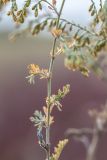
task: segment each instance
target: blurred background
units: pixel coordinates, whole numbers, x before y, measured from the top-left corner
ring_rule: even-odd
[[[28,75],[27,66],[32,63],[38,64],[43,68],[47,68],[49,65],[49,59],[50,61],[49,53],[51,49],[52,43],[52,37],[48,37],[46,32],[40,36],[34,38],[30,37],[23,37],[19,38],[14,42],[9,41],[8,38],[9,34],[14,31],[14,26],[12,20],[8,16],[3,16],[0,22],[0,160],[41,160],[45,159],[45,153],[41,149],[38,144],[36,134],[36,129],[30,121],[29,119],[33,114],[33,112],[37,109],[41,110],[42,106],[45,104],[46,92],[46,81],[36,78],[35,85],[29,85],[25,77]],[[69,95],[63,100],[63,112],[54,111],[55,118],[55,122],[51,130],[51,139],[52,147],[57,144],[59,140],[65,138],[65,131],[69,128],[93,127],[93,122],[88,115],[88,110],[94,108],[100,108],[101,104],[105,104],[107,97],[107,81],[102,81],[92,73],[88,79],[83,77],[80,73],[76,72],[68,71],[64,66],[64,62],[63,56],[56,58],[54,69],[54,74],[52,84],[52,90],[55,94],[59,88],[68,83],[71,85],[71,91]],[[79,0],[81,1],[76,0],[71,2],[71,0],[67,0],[63,14],[69,20],[73,19],[78,23],[84,24],[88,24],[90,20],[87,9],[91,0]],[[85,147],[80,143],[72,139],[71,138],[69,143],[62,154],[60,159],[67,159],[84,160],[86,152]],[[106,149],[107,143],[107,138],[105,134],[101,140],[98,148],[97,155],[97,160],[107,160],[107,153]],[[96,0],[96,4],[99,2]],[[1,14],[4,15],[3,11]]]

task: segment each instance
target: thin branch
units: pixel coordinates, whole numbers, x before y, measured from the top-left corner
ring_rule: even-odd
[[[73,22],[71,22],[65,19],[61,18],[60,20],[64,21],[69,24],[71,24],[71,25],[76,27],[81,30],[87,32],[89,34],[94,35],[92,36],[97,36],[99,35],[95,32],[92,32],[85,27],[80,26],[80,25]]]
[[[42,0],[46,3],[54,10],[57,15],[58,17],[59,15],[59,14],[56,8],[50,3],[46,0]]]
[[[54,38],[53,47],[52,48],[52,52],[51,59],[49,67],[49,75],[50,75],[47,82],[47,95],[50,100],[51,93],[51,89],[52,75],[53,66],[55,57],[55,48],[57,40],[57,38]],[[50,107],[52,106],[48,105],[48,125],[46,129],[46,142],[48,150],[47,151],[47,155],[46,159],[49,160],[50,156]],[[65,0],[63,0],[61,6],[59,13],[60,14],[56,14],[58,15],[57,20],[56,29],[58,29],[59,25],[60,17],[64,6]]]
[[[68,136],[72,137],[73,136],[80,136],[93,134],[94,130],[90,128],[81,128],[79,129],[71,128],[67,130],[65,134]]]
[[[93,134],[92,140],[88,148],[87,152],[87,156],[86,160],[95,160],[96,151],[98,146],[98,143],[100,139],[100,133],[97,129],[97,127]]]

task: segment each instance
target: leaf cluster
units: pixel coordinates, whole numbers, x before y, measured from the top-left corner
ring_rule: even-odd
[[[35,81],[34,79],[36,75],[39,75],[40,77],[40,79],[47,79],[49,77],[49,73],[47,69],[40,69],[40,67],[39,66],[34,64],[30,64],[28,67],[29,72],[29,76],[25,77],[27,78],[29,83],[32,84],[36,83],[35,82]]]
[[[49,98],[47,96],[46,101],[46,106],[43,107],[43,113],[40,111],[36,110],[33,115],[30,119],[34,124],[35,127],[37,127],[37,133],[38,141],[41,147],[45,149],[46,151],[47,149],[46,140],[45,142],[43,134],[43,129],[46,129],[48,125],[50,125],[53,124],[54,120],[54,118],[55,117],[51,116],[54,106],[57,106],[58,110],[62,111],[61,110],[62,106],[60,102],[62,98],[63,98],[69,93],[70,85],[65,85],[61,91],[59,88],[58,93],[59,94],[53,95]],[[67,142],[67,140],[65,140],[60,142],[57,149],[55,149],[55,154],[52,155],[53,158],[57,157],[58,159],[58,157],[61,153],[62,150]],[[48,123],[48,111],[50,107],[50,113],[49,124]]]

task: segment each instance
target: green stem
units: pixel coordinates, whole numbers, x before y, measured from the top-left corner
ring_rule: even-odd
[[[52,73],[55,57],[55,50],[57,39],[58,38],[54,38],[53,47],[52,48],[52,52],[49,68],[49,77],[47,83],[47,93],[48,99],[50,99],[51,93],[52,83],[51,85],[52,81]],[[47,151],[47,155],[46,160],[49,160],[50,158],[50,106],[51,108],[50,104],[46,107],[48,107],[48,122],[46,130],[46,137]],[[57,20],[56,29],[60,28],[59,27],[59,23],[62,11],[64,6],[65,0],[63,0],[61,6],[58,16]]]

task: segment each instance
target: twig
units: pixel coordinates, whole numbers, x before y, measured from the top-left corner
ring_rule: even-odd
[[[94,32],[92,32],[85,27],[80,26],[80,25],[73,22],[71,22],[63,18],[59,19],[63,21],[64,21],[69,24],[70,24],[75,27],[79,29],[88,33],[89,34],[93,35],[94,36],[98,36],[98,34]]]
[[[55,57],[55,48],[57,40],[57,38],[54,38],[53,47],[52,48],[52,52],[49,68],[49,77],[47,83],[47,93],[48,99],[50,99],[51,93],[51,89],[52,75],[53,66]],[[50,107],[52,106],[48,105],[48,124],[46,130],[46,144],[48,149],[47,150],[47,155],[46,160],[49,160],[50,156]],[[58,16],[57,20],[56,29],[58,29],[59,25],[60,17],[64,6],[65,0],[63,0],[61,6]]]
[[[98,146],[98,143],[100,139],[100,133],[98,129],[96,128],[94,131],[91,143],[90,144],[87,151],[87,156],[86,160],[95,160],[96,151]]]
[[[80,136],[93,134],[94,130],[90,128],[83,128],[79,129],[71,128],[67,130],[65,134],[70,137],[75,136]]]
[[[57,15],[58,17],[59,14],[57,10],[51,3],[46,0],[41,0],[37,3],[43,2],[47,3],[55,12]]]

